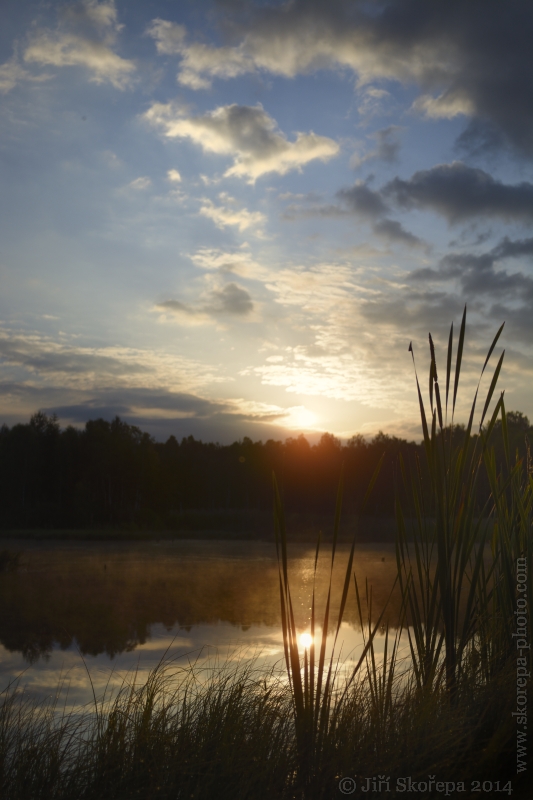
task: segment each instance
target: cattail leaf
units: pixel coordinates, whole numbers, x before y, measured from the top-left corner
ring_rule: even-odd
[[[429,387],[430,407],[433,412],[433,387],[435,375],[435,367],[433,357],[432,357],[430,362],[429,379]]]
[[[459,383],[460,374],[463,350],[465,334],[467,305],[465,304],[461,325],[459,337],[455,373],[452,412],[452,418],[455,410],[456,400]]]
[[[478,389],[476,391],[472,405],[468,424],[466,429],[465,450],[466,452],[466,445],[471,432],[473,421],[474,414],[478,395]]]
[[[448,345],[447,358],[446,386],[446,412],[447,414],[448,404],[449,392],[451,372],[452,352],[453,348],[453,322],[450,329]]]
[[[427,423],[423,401],[418,381],[418,377],[416,380],[417,386],[421,418],[423,430],[424,440],[427,450],[429,447],[429,435]]]
[[[435,385],[436,404],[437,408],[440,429],[443,430],[443,417],[439,386],[438,382],[436,382]]]
[[[433,412],[433,383],[438,384],[438,378],[436,362],[435,350],[433,340],[430,332],[429,335],[429,341],[431,361],[430,372],[430,405]]]
[[[499,376],[503,360],[505,353],[505,349],[501,355],[499,360],[494,374],[491,383],[487,397],[485,403],[482,415],[480,425],[480,429],[482,425],[495,389]]]
[[[500,336],[506,322],[504,321],[497,332],[492,343],[487,355],[481,374],[483,374],[489,360]]]
[[[429,457],[429,437],[427,423],[423,401],[420,389],[419,382],[416,369],[416,365],[414,357],[414,353],[411,342],[409,349],[410,353],[411,351],[415,373],[419,402],[421,417],[422,424],[424,436],[424,440],[426,451]]]

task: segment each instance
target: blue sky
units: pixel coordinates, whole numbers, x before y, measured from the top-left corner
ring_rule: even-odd
[[[117,415],[163,439],[172,433],[225,442],[248,436],[255,440],[329,431],[341,437],[385,431],[419,439],[417,401],[408,344],[412,339],[419,369],[424,374],[429,358],[426,333],[433,332],[443,372],[449,323],[458,327],[464,304],[469,306],[462,413],[473,393],[491,337],[505,319],[501,345],[507,350],[501,380],[508,407],[532,415],[533,199],[533,7],[527,2],[437,0],[249,2],[236,0],[165,2],[39,2],[4,0],[0,38],[0,148],[1,174],[0,417],[7,425],[26,420],[38,408],[57,413],[63,425]]]

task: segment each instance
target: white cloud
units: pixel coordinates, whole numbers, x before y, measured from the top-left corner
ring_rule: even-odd
[[[223,274],[231,274],[246,278],[262,280],[268,279],[269,271],[263,267],[251,257],[250,253],[245,248],[239,251],[228,253],[229,252],[208,248],[201,248],[190,257],[197,268],[210,272],[219,272]]]
[[[59,13],[59,23],[56,30],[38,29],[31,34],[29,43],[24,52],[24,61],[28,63],[46,64],[58,67],[71,66],[81,66],[87,68],[91,74],[90,81],[100,84],[109,81],[115,88],[123,89],[130,85],[135,66],[133,62],[122,58],[112,50],[119,27],[114,2],[99,3],[94,0],[85,0],[62,9]]]
[[[167,171],[167,179],[172,182],[175,183],[180,183],[182,180],[180,173],[175,169],[171,169]]]
[[[44,385],[55,386],[78,391],[90,391],[112,386],[118,389],[142,386],[147,389],[163,389],[173,391],[193,391],[225,380],[214,366],[161,350],[146,350],[116,346],[96,347],[83,347],[72,340],[76,337],[60,336],[59,340],[40,333],[21,332],[1,327],[0,332],[0,351],[4,380],[20,380],[20,370],[23,370],[25,386],[37,388]]]
[[[471,116],[475,111],[473,101],[464,94],[451,92],[447,92],[435,97],[428,95],[423,95],[416,99],[412,106],[413,110],[417,111],[432,119],[451,119],[459,115]]]
[[[266,113],[260,104],[254,107],[236,105],[222,106],[201,116],[187,116],[183,109],[176,104],[154,103],[144,116],[147,121],[162,130],[167,138],[188,138],[202,147],[204,151],[233,157],[234,162],[224,175],[246,178],[251,184],[259,177],[270,172],[284,174],[293,169],[298,169],[315,159],[326,161],[339,153],[339,145],[332,139],[314,134],[297,133],[295,142],[290,142],[278,129],[275,120]]]
[[[150,178],[145,176],[142,176],[132,181],[128,184],[128,188],[135,190],[143,190],[149,188],[152,182]]]
[[[50,75],[45,75],[35,76],[21,66],[16,55],[0,66],[0,94],[6,94],[13,89],[16,85],[22,81],[40,82],[49,79]]]
[[[18,82],[28,77],[29,75],[28,71],[21,67],[15,57],[14,57],[0,66],[0,93],[5,94],[15,87]]]
[[[186,37],[186,28],[182,25],[157,18],[152,23],[147,30],[146,33],[156,40],[156,48],[158,53],[163,55],[176,54],[181,53]]]
[[[370,26],[352,24],[332,24],[330,18],[300,4],[291,4],[278,12],[272,10],[268,23],[264,19],[252,24],[237,46],[212,46],[201,43],[187,43],[185,27],[160,19],[154,20],[147,33],[155,39],[158,53],[181,56],[181,65],[177,81],[193,88],[209,88],[212,77],[229,78],[258,70],[262,70],[289,78],[321,69],[350,69],[357,74],[360,86],[376,79],[410,80],[422,77],[428,70],[426,63],[444,62],[444,53],[435,52],[441,49],[433,43],[429,46],[419,42],[414,52],[396,46],[385,36],[376,35]]]
[[[240,209],[236,208],[231,198],[225,198],[227,203],[225,206],[215,206],[212,201],[208,199],[204,199],[199,213],[213,220],[216,226],[222,229],[228,226],[236,226],[242,232],[252,227],[256,227],[262,225],[266,220],[265,215],[260,212],[251,212],[245,209]]]
[[[135,69],[133,62],[122,59],[108,47],[100,42],[87,40],[73,34],[57,34],[44,31],[35,34],[24,54],[24,61],[33,62],[61,67],[66,66],[84,66],[92,73],[91,82],[99,83],[110,82],[115,88],[124,89],[130,84],[131,74]]]
[[[207,88],[211,87],[211,81],[200,75],[207,74],[213,77],[227,78],[234,78],[254,69],[253,60],[238,50],[230,47],[213,48],[203,44],[193,44],[182,50],[182,65],[177,77],[179,83],[195,88]]]
[[[155,19],[147,30],[148,35],[155,39],[157,52],[162,55],[178,55],[182,57],[181,66],[177,78],[179,83],[195,90],[211,88],[211,81],[209,77],[233,78],[244,73],[255,70],[253,59],[241,52],[238,48],[228,47],[215,48],[201,43],[186,44],[186,30],[184,26],[168,21],[160,19]]]
[[[359,114],[364,117],[368,121],[374,117],[379,116],[384,114],[386,109],[390,104],[392,99],[390,93],[385,90],[370,86],[365,88],[360,94],[359,104],[357,109]]]
[[[298,341],[274,354],[268,353],[263,364],[255,364],[242,371],[242,375],[256,375],[264,385],[282,387],[289,393],[358,402],[376,408],[388,407],[392,401],[398,410],[405,404],[405,383],[403,379],[407,361],[400,357],[405,349],[404,335],[394,324],[389,326],[386,314],[370,328],[364,319],[362,312],[369,301],[378,302],[383,296],[383,279],[362,263],[358,268],[348,263],[323,263],[310,268],[292,267],[273,272],[264,284],[272,294],[273,304],[268,313],[277,320],[277,328],[288,325],[291,332],[284,341]],[[388,370],[381,369],[386,362]]]

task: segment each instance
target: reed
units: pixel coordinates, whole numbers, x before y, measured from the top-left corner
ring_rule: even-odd
[[[326,749],[326,741],[336,734],[336,729],[351,687],[369,654],[374,665],[374,682],[371,686],[373,699],[378,697],[377,675],[373,643],[386,611],[386,603],[375,625],[371,625],[371,603],[367,622],[368,632],[361,655],[349,676],[344,676],[344,689],[339,692],[337,645],[351,581],[356,539],[354,533],[350,549],[336,621],[331,615],[332,593],[332,581],[342,509],[343,477],[341,473],[337,495],[331,549],[328,592],[320,630],[320,643],[317,648],[319,618],[315,591],[317,566],[321,547],[321,533],[318,537],[315,555],[310,624],[310,643],[304,650],[302,668],[297,630],[289,580],[287,534],[283,506],[275,475],[273,477],[274,499],[274,523],[279,579],[281,616],[285,661],[291,694],[300,776],[304,796],[311,784],[316,787],[324,768],[322,756]],[[364,509],[379,473],[383,457],[373,475],[362,503]],[[357,583],[354,572],[360,622],[363,629],[363,618]],[[394,672],[396,646],[390,664],[389,689]],[[333,638],[331,652],[326,660],[327,639],[331,631]],[[387,664],[387,651],[384,659]]]
[[[503,395],[498,401],[487,426],[483,426],[498,381],[505,350],[500,356],[484,401],[477,435],[473,436],[473,423],[482,378],[503,329],[503,324],[497,331],[484,362],[471,406],[466,429],[457,431],[454,420],[460,378],[466,327],[466,310],[465,306],[458,340],[455,365],[452,376],[453,323],[450,330],[446,363],[446,382],[444,403],[441,398],[435,349],[430,333],[429,337],[430,355],[429,390],[430,417],[428,421],[417,372],[412,345],[408,347],[413,359],[426,457],[425,466],[417,462],[415,471],[409,474],[404,463],[400,462],[401,475],[405,490],[410,495],[415,512],[411,545],[408,544],[405,519],[401,503],[396,503],[398,533],[397,544],[397,570],[410,617],[409,637],[414,672],[418,687],[431,692],[444,677],[446,691],[452,704],[456,698],[458,685],[468,652],[472,647],[492,596],[487,588],[492,576],[492,569],[487,573],[484,567],[484,555],[493,507],[477,508],[475,502],[476,491],[498,415],[503,408]]]

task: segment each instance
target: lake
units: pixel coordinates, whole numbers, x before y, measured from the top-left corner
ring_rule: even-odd
[[[22,553],[18,571],[0,574],[0,690],[15,680],[28,696],[38,699],[55,696],[61,685],[60,705],[70,708],[91,703],[93,686],[97,696],[115,691],[124,678],[136,671],[138,682],[165,657],[179,667],[195,661],[200,674],[217,664],[240,665],[253,658],[256,666],[265,671],[273,666],[283,666],[283,648],[279,608],[279,587],[275,545],[267,542],[217,541],[177,541],[130,543],[27,542],[15,545]],[[396,577],[394,544],[361,544],[357,546],[354,568],[363,602],[363,614],[377,621]],[[298,630],[305,633],[309,626],[315,552],[313,546],[300,543],[290,549],[291,586]],[[363,642],[353,582],[339,637],[342,660],[348,669],[361,652]],[[347,545],[339,545],[333,577],[333,620],[340,600],[349,549]],[[319,615],[324,607],[329,577],[330,556],[327,544],[318,564],[316,583]],[[388,609],[389,624],[394,628],[398,622],[399,594],[396,590]],[[384,627],[376,638],[378,652],[384,647]],[[372,590],[372,603],[365,603],[365,581]],[[0,548],[14,549],[13,540],[0,542]]]

